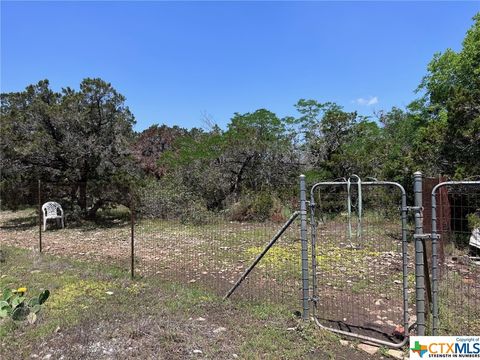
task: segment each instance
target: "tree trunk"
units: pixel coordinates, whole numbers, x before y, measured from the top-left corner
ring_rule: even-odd
[[[87,183],[85,182],[80,182],[79,185],[79,196],[78,203],[83,214],[86,214],[87,210]]]
[[[97,212],[104,203],[104,201],[100,199],[88,210],[86,218],[89,219],[93,220],[96,218],[96,214]]]

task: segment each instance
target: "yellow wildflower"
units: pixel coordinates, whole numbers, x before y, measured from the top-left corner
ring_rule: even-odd
[[[19,293],[23,293],[27,292],[27,288],[25,287],[21,287],[17,289],[18,294]]]

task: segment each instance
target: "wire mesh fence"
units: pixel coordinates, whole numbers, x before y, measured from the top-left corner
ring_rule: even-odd
[[[136,273],[143,275],[153,275],[187,286],[191,284],[205,288],[220,296],[225,294],[267,244],[281,226],[282,222],[262,221],[250,221],[246,222],[232,221],[229,214],[224,212],[210,212],[202,214],[202,218],[189,216],[195,209],[184,207],[173,213],[158,207],[152,214],[143,213],[141,207],[136,214],[135,233],[135,251]],[[255,301],[269,301],[291,305],[298,305],[300,288],[300,247],[298,221],[290,227],[249,275],[238,291],[232,295],[232,299],[239,298]]]
[[[36,206],[14,211],[2,209],[0,213],[0,249],[10,246],[39,250],[48,254],[91,260],[117,268],[126,275],[134,269],[136,276],[155,277],[182,287],[200,288],[219,296],[224,295],[265,247],[293,212],[299,209],[298,198],[281,214],[267,218],[253,216],[240,220],[231,211],[210,211],[194,202],[179,203],[174,195],[157,194],[149,189],[131,191],[126,188],[121,198],[117,197],[113,206],[98,206],[95,219],[87,219],[79,203],[80,184],[46,183],[40,184]],[[412,213],[407,228],[402,226],[402,211],[406,211],[399,188],[391,185],[381,186],[343,182],[339,185],[330,185],[314,191],[311,203],[316,205],[307,231],[313,238],[308,251],[315,254],[309,269],[313,281],[310,285],[318,319],[324,326],[396,343],[402,340],[402,329],[414,326],[416,308],[414,241],[404,242],[404,236],[414,228]],[[480,185],[470,186],[447,184],[436,191],[436,231],[440,236],[438,242],[438,334],[447,335],[480,333]],[[269,302],[288,306],[292,310],[302,310],[302,253],[300,221],[297,217],[248,275],[230,298],[252,302]],[[41,205],[48,201],[59,202],[65,214],[65,227],[51,219],[43,231]],[[424,233],[431,232],[431,203],[423,201]],[[426,255],[429,276],[434,280],[432,247],[428,244]],[[425,201],[437,181],[423,188]],[[85,208],[93,209],[95,199],[91,197]],[[432,309],[431,297],[427,296],[427,312]]]
[[[434,310],[433,319],[433,331],[437,335],[480,334],[480,192],[480,182],[467,184],[446,182],[435,190],[435,201],[432,206],[433,214],[433,233],[439,236],[436,241],[436,254],[438,258],[438,272],[433,274],[434,282],[438,280],[435,290],[437,299]]]
[[[369,337],[393,343],[400,343],[404,338],[405,320],[415,321],[414,315],[409,320],[405,317],[407,312],[413,314],[414,306],[414,264],[407,255],[408,251],[402,227],[402,194],[396,186],[366,186],[358,187],[356,182],[350,185],[343,182],[337,184],[322,186],[312,192],[312,201],[315,205],[314,212],[315,225],[312,229],[316,244],[316,272],[314,278],[318,298],[316,302],[316,313],[320,323],[325,327]],[[404,273],[404,266],[409,270],[410,274]]]

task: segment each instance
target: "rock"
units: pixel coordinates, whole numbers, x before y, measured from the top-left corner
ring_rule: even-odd
[[[384,302],[382,299],[379,299],[375,301],[375,305],[378,306],[382,305]]]
[[[394,358],[399,360],[403,360],[404,358],[404,354],[403,352],[399,350],[389,349],[387,352],[389,356],[393,357]]]
[[[106,291],[106,294],[108,295],[112,295],[115,294],[111,291]]]
[[[203,352],[202,351],[198,349],[194,349],[193,352],[195,354],[203,354]]]
[[[350,346],[350,342],[346,340],[341,339],[340,342],[341,345],[346,346]]]
[[[215,329],[214,328],[213,333],[217,334],[218,333],[223,332],[227,330],[225,327],[219,327]]]
[[[399,337],[400,337],[404,336],[405,330],[403,326],[401,325],[396,325],[394,331],[393,330],[392,335]]]
[[[360,344],[356,346],[358,347],[358,348],[367,353],[370,355],[373,355],[377,353],[378,349],[379,348],[371,345],[365,344]]]
[[[202,317],[198,317],[198,318],[194,320],[198,321],[206,321],[206,319]]]
[[[234,353],[232,355],[233,358],[238,358],[238,355]]]

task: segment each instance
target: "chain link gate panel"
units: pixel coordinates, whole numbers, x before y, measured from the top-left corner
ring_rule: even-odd
[[[399,183],[378,181],[361,182],[358,177],[352,176],[349,180],[317,183],[311,189],[310,205],[312,273],[312,290],[313,314],[317,325],[333,332],[390,347],[400,348],[407,342],[409,319],[408,313],[409,293],[414,298],[414,289],[408,289],[409,282],[414,283],[414,275],[408,276],[408,268],[414,268],[408,261],[406,193],[404,189]]]

